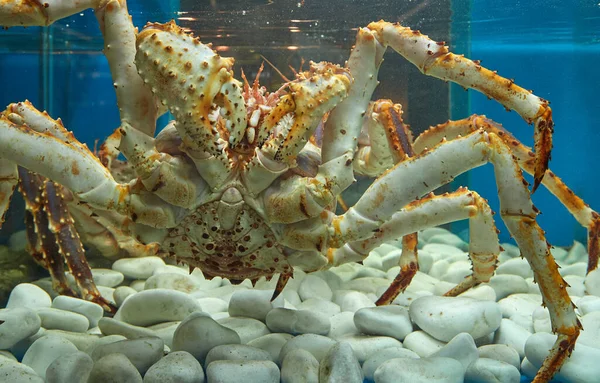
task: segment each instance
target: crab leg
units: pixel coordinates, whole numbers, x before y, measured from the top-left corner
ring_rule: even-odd
[[[6,212],[8,209],[12,195],[18,183],[18,175],[17,166],[14,162],[0,158],[0,227],[2,226]]]
[[[445,139],[451,140],[481,128],[488,132],[492,132],[502,139],[511,149],[522,169],[530,174],[534,174],[534,156],[530,149],[521,143],[500,125],[482,116],[474,115],[468,118],[456,121],[451,121],[431,128],[421,134],[416,140],[414,146],[417,152],[421,152],[427,147],[432,147]],[[548,169],[542,183],[571,213],[580,224],[588,229],[588,251],[589,255],[588,266],[588,273],[597,267],[600,254],[600,216],[593,210],[580,198],[558,177],[552,171]]]
[[[479,130],[464,137],[446,142],[425,153],[398,164],[373,183],[357,204],[342,215],[333,219],[330,247],[339,247],[348,241],[368,239],[374,231],[390,218],[393,212],[398,211],[413,199],[417,199],[423,194],[451,181],[455,176],[490,161],[494,164],[501,205],[501,215],[534,272],[534,277],[540,288],[544,303],[549,309],[554,332],[558,333],[558,339],[537,375],[536,382],[548,381],[560,367],[573,348],[581,327],[566,289],[567,284],[558,273],[558,266],[552,257],[542,231],[535,221],[537,212],[533,205],[525,182],[508,146],[495,134]]]
[[[402,236],[402,252],[399,261],[400,270],[398,274],[394,279],[388,288],[375,303],[378,306],[391,304],[398,295],[405,291],[416,274],[419,268],[418,261],[418,250],[417,252],[418,238],[417,233],[413,233]]]
[[[537,189],[548,167],[552,145],[553,122],[551,109],[548,102],[536,96],[531,92],[514,84],[513,80],[506,79],[481,66],[479,62],[469,60],[461,55],[456,55],[450,52],[443,42],[439,43],[432,40],[418,31],[414,31],[409,28],[382,21],[369,24],[367,28],[376,33],[377,38],[382,45],[391,47],[420,69],[424,74],[439,78],[446,81],[452,81],[466,88],[473,88],[498,101],[508,109],[514,110],[519,114],[529,123],[534,123],[535,129],[535,143],[536,157],[534,167],[534,183],[532,191]]]
[[[0,26],[46,26],[51,24],[58,20],[83,11],[88,8],[95,8],[101,0],[4,0],[0,0]]]
[[[0,153],[5,157],[28,169],[54,180],[67,187],[80,199],[100,209],[107,210],[114,210],[132,219],[153,227],[172,227],[175,223],[176,209],[150,194],[137,194],[134,185],[116,183],[110,173],[86,147],[74,139],[66,142],[44,130],[42,125],[37,125],[34,120],[19,124],[0,116],[0,133],[3,138],[0,142]],[[65,129],[59,124],[54,124],[59,129]]]

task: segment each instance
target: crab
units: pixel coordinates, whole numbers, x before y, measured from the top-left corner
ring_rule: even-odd
[[[482,197],[465,187],[440,196],[430,193],[462,173],[491,161],[494,166],[501,205],[500,214],[533,270],[557,338],[534,381],[547,383],[573,351],[581,326],[540,226],[521,169],[534,175],[533,191],[543,183],[589,231],[589,271],[597,267],[600,217],[548,169],[553,133],[552,112],[548,102],[467,58],[451,53],[446,46],[412,29],[380,20],[358,30],[356,43],[344,67],[326,62],[315,63],[275,92],[269,92],[256,81],[252,84],[234,79],[232,58],[225,58],[174,23],[148,23],[139,33],[133,26],[124,0],[63,1],[0,0],[0,25],[45,25],[88,8],[94,8],[100,23],[121,115],[121,123],[97,156],[55,120],[26,101],[10,105],[0,118],[0,216],[4,213],[17,183],[29,201],[33,217],[42,205],[48,220],[34,222],[39,236],[53,235],[67,261],[79,253],[70,250],[81,246],[72,226],[77,223],[85,234],[95,233],[89,226],[98,225],[98,238],[109,232],[117,247],[126,248],[133,254],[155,253],[200,269],[207,277],[220,276],[236,281],[278,277],[274,298],[281,292],[296,267],[309,272],[360,260],[383,242],[402,237],[401,271],[376,304],[390,304],[406,287],[418,269],[416,231],[461,219],[470,219],[470,255],[474,272],[445,295],[455,295],[492,278],[500,249],[491,209]],[[479,115],[428,129],[413,141],[401,118],[401,106],[388,100],[371,101],[382,56],[389,46],[426,74],[482,92],[534,124],[535,154],[496,123]],[[357,203],[342,214],[336,214],[336,200],[358,173],[377,177]],[[168,108],[176,120],[155,136],[156,118]],[[119,177],[117,155],[122,152],[133,175]],[[27,196],[27,184],[37,185],[38,195]]]

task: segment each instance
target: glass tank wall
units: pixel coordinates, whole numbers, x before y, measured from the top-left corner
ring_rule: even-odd
[[[594,113],[599,107],[595,91],[600,81],[600,75],[595,68],[599,58],[600,8],[595,2],[523,1],[397,1],[365,0],[225,1],[221,0],[141,1],[130,0],[128,4],[136,26],[141,27],[148,21],[164,22],[172,19],[193,32],[223,55],[236,58],[236,77],[243,71],[249,79],[254,78],[260,65],[266,63],[260,82],[273,90],[309,61],[325,60],[343,64],[353,44],[357,28],[371,21],[382,19],[403,24],[422,31],[437,41],[446,41],[453,51],[482,61],[483,65],[550,100],[556,124],[554,148],[551,167],[579,195],[594,207],[600,208],[600,199],[597,195],[596,165],[598,161],[596,146],[600,138]],[[82,141],[93,147],[116,128],[119,121],[114,92],[106,60],[102,54],[103,41],[93,12],[87,11],[56,23],[48,28],[11,28],[0,32],[0,105],[27,99],[63,122]],[[506,113],[500,105],[473,91],[466,92],[461,88],[424,75],[390,49],[380,72],[380,83],[374,98],[388,98],[403,104],[405,120],[417,134],[431,125],[465,117],[473,113],[484,114],[502,124],[526,144],[532,145],[533,130],[514,112]],[[567,246],[575,239],[585,241],[585,232],[553,196],[542,188],[534,194],[534,203],[543,213],[539,220],[552,244]],[[458,178],[446,191],[465,184],[489,199],[495,212],[499,210],[492,166],[485,166]],[[0,235],[3,242],[15,231],[22,229],[23,203],[16,197]],[[346,197],[351,204],[370,181],[362,178]],[[453,231],[463,235],[466,224],[452,224]],[[507,232],[498,219],[502,240],[508,240]],[[159,128],[168,121],[166,116],[159,121]]]

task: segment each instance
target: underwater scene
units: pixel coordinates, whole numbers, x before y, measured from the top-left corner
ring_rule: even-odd
[[[600,5],[597,1],[305,0],[0,0],[0,217],[0,382],[522,382],[600,382],[600,204],[598,172],[600,57]]]

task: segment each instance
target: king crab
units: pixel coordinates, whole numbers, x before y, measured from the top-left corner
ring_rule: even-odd
[[[64,1],[0,0],[0,25],[46,25],[87,8],[94,8],[101,26],[121,114],[121,125],[104,145],[98,157],[66,131],[61,122],[41,112],[27,101],[10,105],[0,118],[0,216],[4,213],[19,179],[31,213],[30,221],[41,237],[52,235],[67,262],[82,249],[72,225],[76,224],[92,239],[90,225],[98,225],[101,236],[109,232],[116,245],[135,255],[158,253],[201,269],[207,276],[223,276],[236,281],[280,274],[274,296],[281,292],[296,266],[308,272],[364,259],[370,250],[387,240],[404,237],[400,273],[377,303],[388,304],[406,287],[418,268],[415,231],[460,219],[469,219],[473,273],[446,294],[455,295],[492,278],[500,248],[491,210],[483,198],[464,188],[442,195],[427,194],[466,171],[491,161],[494,166],[501,205],[501,216],[533,270],[558,338],[534,381],[547,383],[572,351],[581,327],[542,230],[535,220],[537,213],[520,168],[534,175],[533,191],[542,183],[589,229],[589,271],[597,266],[599,217],[548,169],[553,129],[552,114],[548,102],[471,60],[451,53],[444,45],[404,26],[378,21],[358,30],[356,44],[345,67],[324,62],[315,64],[272,94],[257,84],[240,83],[232,76],[233,59],[224,58],[173,23],[149,23],[138,33],[131,23],[125,0]],[[387,100],[371,101],[384,51],[388,46],[409,60],[425,74],[475,89],[517,112],[535,128],[535,155],[496,123],[480,116],[439,125],[423,133],[414,141],[401,119],[401,107]],[[335,214],[336,198],[353,182],[355,172],[378,177],[357,203],[340,216]],[[167,106],[176,120],[154,138],[155,122]],[[88,275],[74,273],[84,293]],[[322,143],[317,142],[315,131],[323,120]],[[134,173],[129,177],[118,176],[125,165]],[[115,159],[120,151],[128,160],[126,165]],[[76,220],[69,217],[67,202]]]

